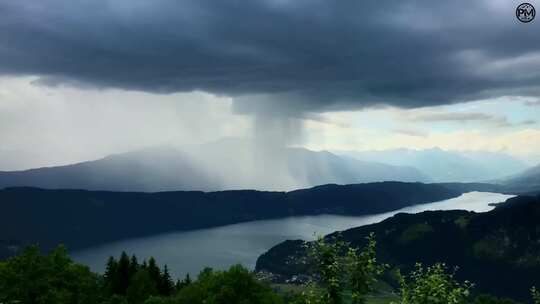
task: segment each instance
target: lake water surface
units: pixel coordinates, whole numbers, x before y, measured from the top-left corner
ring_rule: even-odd
[[[142,238],[130,239],[111,243],[81,251],[72,253],[75,260],[90,266],[94,271],[103,272],[108,256],[119,256],[122,251],[136,255],[140,261],[151,256],[155,257],[159,264],[167,264],[174,277],[182,277],[187,273],[195,275],[206,266],[216,269],[224,269],[234,264],[240,263],[249,268],[254,268],[257,257],[275,245],[287,239],[294,239],[313,240],[316,234],[322,235],[337,231],[379,222],[401,212],[416,213],[428,210],[446,210],[459,209],[480,212],[485,212],[494,209],[488,204],[502,202],[513,196],[495,193],[481,192],[470,192],[456,198],[433,203],[412,206],[386,213],[354,217],[348,216],[326,215],[293,217],[271,220],[264,220],[191,231],[171,233]]]

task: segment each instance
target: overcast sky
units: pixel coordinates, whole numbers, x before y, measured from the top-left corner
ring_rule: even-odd
[[[23,1],[0,0],[0,170],[75,162],[147,146],[168,144],[181,145],[202,143],[229,136],[282,137],[268,142],[306,146],[313,149],[346,150],[388,149],[404,147],[418,149],[438,147],[443,149],[501,151],[532,162],[540,160],[540,25],[537,20],[527,24],[520,23],[514,15],[519,1],[499,0],[458,1],[260,0],[83,0],[79,1],[57,0]]]

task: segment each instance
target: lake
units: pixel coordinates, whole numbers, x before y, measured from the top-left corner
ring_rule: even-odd
[[[206,266],[216,269],[225,269],[234,264],[240,263],[247,267],[254,269],[257,257],[275,245],[287,239],[294,239],[313,240],[316,235],[322,235],[337,231],[379,222],[400,212],[415,213],[430,210],[449,210],[458,209],[479,212],[487,212],[494,208],[488,204],[502,202],[513,196],[496,193],[480,192],[469,192],[456,198],[432,203],[412,206],[386,213],[354,217],[348,216],[328,215],[293,217],[271,220],[263,220],[192,231],[163,234],[150,237],[130,239],[111,243],[72,253],[75,260],[91,267],[94,271],[103,272],[108,257],[112,255],[118,257],[122,251],[126,251],[129,255],[134,254],[141,260],[154,256],[160,265],[167,264],[173,277],[183,277],[187,272],[194,276]]]

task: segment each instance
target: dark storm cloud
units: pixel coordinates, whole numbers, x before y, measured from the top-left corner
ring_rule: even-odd
[[[275,112],[279,114],[356,108],[384,103],[402,107],[429,106],[509,94],[538,96],[540,75],[540,43],[538,22],[520,24],[514,16],[515,1],[398,1],[320,0],[153,0],[16,1],[0,0],[0,73],[11,75],[40,75],[42,83],[52,85],[67,82],[76,84],[131,89],[164,93],[198,90],[237,97],[236,107],[238,111]]]

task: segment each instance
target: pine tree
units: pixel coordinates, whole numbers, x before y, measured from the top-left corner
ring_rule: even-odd
[[[184,285],[187,286],[191,284],[192,282],[191,277],[190,279],[190,275],[191,274],[187,273],[185,278],[184,281]]]
[[[192,281],[188,272],[183,280],[178,279],[175,286],[176,291],[180,291],[181,290],[185,287],[189,286],[192,282]]]
[[[160,295],[169,296],[172,292],[174,288],[174,284],[169,273],[169,271],[167,265],[164,265],[164,267],[160,280],[158,287]]]
[[[157,265],[156,261],[153,257],[149,257],[151,258],[148,261],[148,265],[147,270],[153,282],[155,282],[158,287],[161,277],[161,273],[160,269]]]
[[[122,252],[121,256],[118,262],[117,274],[118,276],[118,292],[116,293],[120,294],[125,295],[131,278],[130,273],[130,259],[126,253]]]
[[[108,291],[110,294],[114,294],[119,292],[118,271],[118,263],[113,256],[110,256],[108,260],[106,265],[106,269],[104,275],[105,286],[107,287]]]
[[[138,271],[139,267],[138,261],[135,255],[132,255],[130,262],[129,274],[130,278]]]

